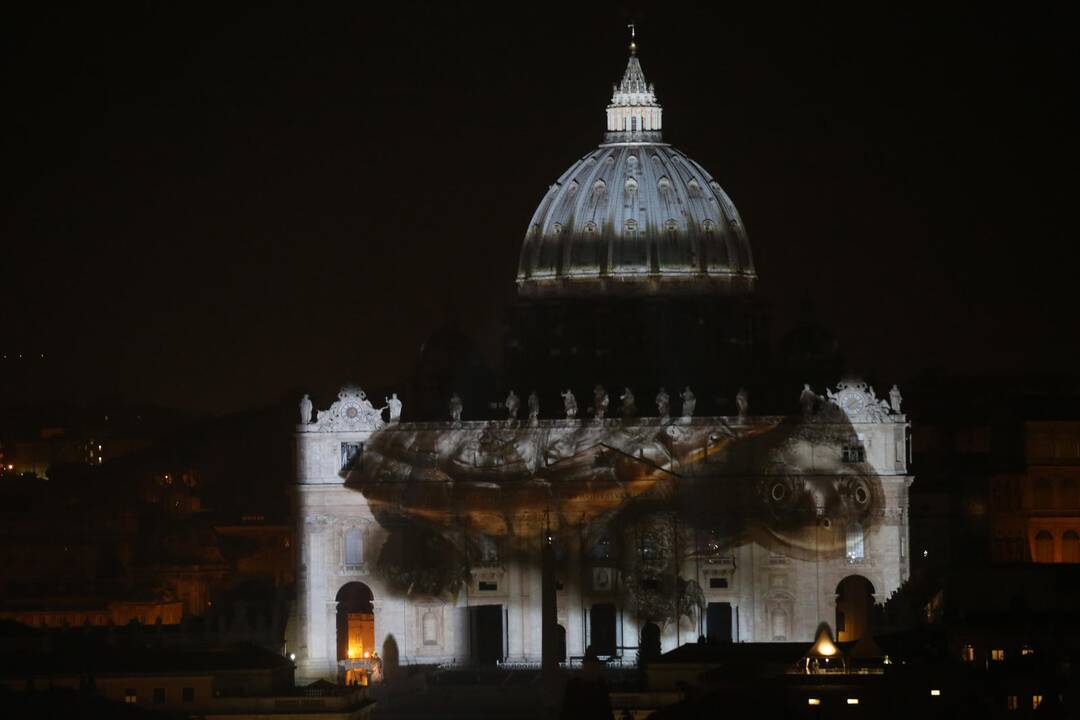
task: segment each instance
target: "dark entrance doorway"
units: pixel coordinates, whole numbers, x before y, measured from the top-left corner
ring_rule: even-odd
[[[706,616],[706,629],[708,641],[714,643],[729,643],[733,641],[732,628],[732,608],[730,603],[724,602],[710,602],[707,607]]]
[[[838,585],[836,591],[836,620],[837,640],[841,642],[854,641],[871,632],[875,589],[871,582],[863,576],[853,575],[845,578]]]
[[[482,605],[470,607],[470,631],[471,651],[474,662],[478,664],[496,664],[504,659],[504,652],[503,605]]]
[[[590,617],[590,644],[594,652],[599,656],[614,656],[616,652],[616,609],[614,604],[599,604],[591,606]]]

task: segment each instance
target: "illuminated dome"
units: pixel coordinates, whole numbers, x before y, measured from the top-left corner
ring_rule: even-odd
[[[752,290],[756,279],[749,241],[735,205],[708,172],[682,152],[661,141],[662,113],[651,85],[647,84],[633,45],[626,71],[607,109],[606,141],[573,165],[550,188],[532,217],[521,251],[517,280],[519,294],[527,296],[576,296],[598,294],[698,294],[743,293]]]

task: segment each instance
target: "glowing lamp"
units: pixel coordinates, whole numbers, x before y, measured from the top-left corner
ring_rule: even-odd
[[[941,690],[939,689],[931,689],[930,691],[930,695],[936,697],[941,695]]]

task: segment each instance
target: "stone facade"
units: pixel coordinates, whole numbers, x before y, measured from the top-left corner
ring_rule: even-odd
[[[762,416],[659,419],[503,421],[387,424],[358,390],[344,390],[333,408],[296,431],[299,607],[297,661],[302,679],[339,676],[338,594],[347,583],[363,583],[372,593],[376,646],[387,663],[539,662],[541,654],[541,540],[549,536],[557,549],[556,618],[565,632],[565,658],[580,658],[590,644],[625,662],[635,662],[644,623],[657,623],[664,651],[706,635],[733,641],[811,641],[819,622],[837,622],[838,587],[849,575],[868,579],[875,602],[883,602],[908,576],[908,426],[905,416],[884,407],[862,383],[843,383],[801,417]],[[420,568],[461,568],[465,574],[436,588],[425,585],[431,577],[400,566],[411,560]],[[393,548],[425,533],[431,538],[419,554],[392,561]]]

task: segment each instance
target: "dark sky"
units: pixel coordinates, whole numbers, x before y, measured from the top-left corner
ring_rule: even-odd
[[[665,138],[703,164],[734,198],[749,231],[764,294],[782,330],[809,298],[820,321],[834,329],[855,365],[884,384],[934,366],[960,371],[1068,370],[1076,367],[1076,303],[1077,49],[1063,9],[926,6],[788,9],[772,4],[704,3],[701,7],[519,4],[467,7],[398,3],[377,13],[354,1],[337,5],[272,4],[255,10],[224,2],[210,9],[179,3],[27,10],[4,21],[4,156],[2,336],[4,404],[112,396],[218,413],[272,401],[292,387],[327,390],[350,378],[373,387],[406,375],[425,336],[452,316],[494,352],[499,308],[512,296],[518,249],[531,214],[550,183],[601,140],[605,106],[626,62],[626,22],[637,21],[643,66],[665,109]]]

